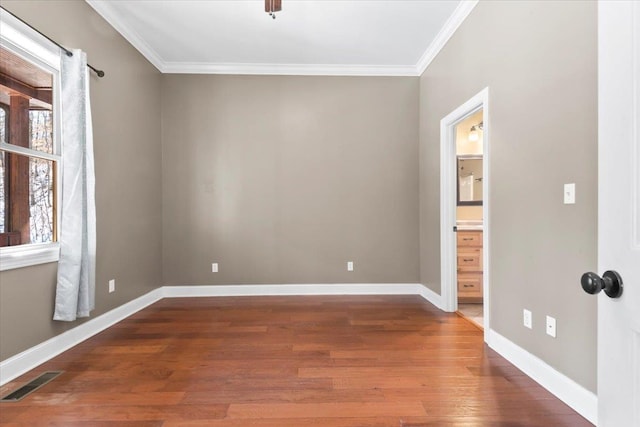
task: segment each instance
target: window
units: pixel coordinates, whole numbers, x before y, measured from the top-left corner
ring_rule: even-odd
[[[37,155],[25,156],[6,150],[0,150],[0,247],[34,243],[50,243],[56,241],[54,222],[54,205],[57,186],[54,180],[54,172],[57,162],[41,158]],[[28,130],[28,146],[53,155],[53,118],[52,111],[43,109],[35,110],[31,109],[24,112],[24,120]],[[7,119],[9,106],[0,104],[0,138],[0,142],[11,144],[7,139],[12,132]],[[24,193],[25,197],[21,197],[21,188],[28,189]],[[1,96],[6,94],[0,84]]]
[[[0,270],[21,267],[46,262],[57,261],[59,248],[57,244],[59,172],[61,160],[58,133],[59,54],[18,22],[6,21],[3,13],[3,24],[0,30]]]

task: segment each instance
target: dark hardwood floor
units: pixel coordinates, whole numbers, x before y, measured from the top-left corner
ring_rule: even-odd
[[[20,402],[0,404],[0,424],[20,426],[204,426],[319,427],[392,426],[399,427],[450,426],[462,427],[495,426],[588,426],[592,425],[483,344],[482,332],[456,314],[442,313],[417,296],[324,296],[314,297],[166,298],[55,358],[26,375],[2,387],[3,395],[45,370],[64,370],[63,374]]]

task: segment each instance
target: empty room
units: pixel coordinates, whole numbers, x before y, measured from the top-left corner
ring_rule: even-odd
[[[229,426],[295,427],[557,426],[640,427],[640,3],[635,1],[351,0],[0,0],[0,426]]]

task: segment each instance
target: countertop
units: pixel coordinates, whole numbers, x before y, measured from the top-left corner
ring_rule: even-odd
[[[483,221],[481,220],[458,220],[456,223],[457,229],[460,231],[482,231],[483,229]]]

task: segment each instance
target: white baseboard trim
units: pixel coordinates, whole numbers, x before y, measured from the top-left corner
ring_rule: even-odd
[[[489,330],[488,339],[488,345],[506,359],[589,421],[596,426],[598,415],[598,403],[596,394],[588,390],[527,351],[493,330]]]
[[[445,311],[444,306],[443,299],[441,295],[436,293],[429,288],[423,285],[417,284],[417,294],[423,297],[427,301],[441,310]]]
[[[3,385],[87,339],[159,300],[162,299],[162,292],[159,288],[86,322],[79,325],[63,333],[45,341],[14,356],[0,362],[0,385]]]
[[[421,284],[414,283],[373,284],[351,283],[353,284],[302,284],[278,285],[274,284],[256,285],[180,286],[165,286],[162,293],[166,297],[201,297],[234,296],[293,296],[316,295],[420,295]]]

